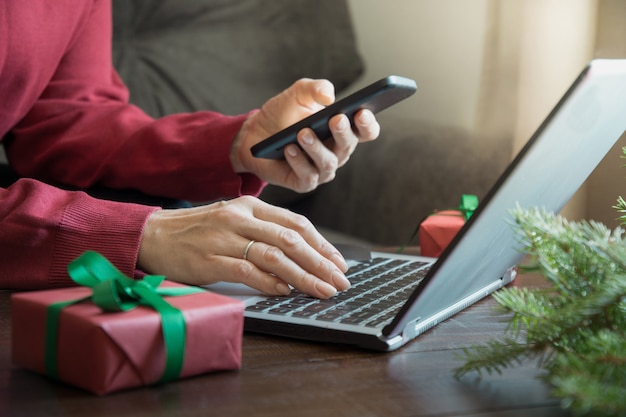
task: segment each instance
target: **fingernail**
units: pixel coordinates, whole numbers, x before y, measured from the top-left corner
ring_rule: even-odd
[[[369,123],[371,120],[371,113],[367,111],[362,111],[359,116],[358,120],[361,125],[365,125]]]
[[[297,156],[298,153],[297,146],[291,146],[291,145],[286,147],[286,150],[289,156],[293,157]]]
[[[289,295],[291,292],[291,290],[289,286],[283,283],[279,283],[276,285],[276,289],[279,294],[285,295]]]
[[[333,296],[337,293],[337,289],[331,285],[325,282],[321,281],[319,281],[316,286],[318,291],[322,293],[325,298],[329,298]]]
[[[306,145],[312,145],[314,142],[314,138],[312,134],[309,130],[305,130],[303,133],[302,138],[303,143]]]
[[[333,102],[334,98],[334,89],[331,83],[322,83],[317,85],[316,89],[318,94],[322,95],[326,97]]]
[[[347,117],[342,117],[338,123],[337,124],[337,129],[342,130],[346,130],[351,126]]]
[[[342,291],[347,289],[350,288],[351,284],[349,280],[341,273],[337,271],[333,273],[332,279],[334,284],[337,289]]]

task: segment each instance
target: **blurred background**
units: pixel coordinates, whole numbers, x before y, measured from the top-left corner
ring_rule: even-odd
[[[419,81],[419,95],[394,109],[394,114],[409,118],[433,121],[470,130],[475,141],[502,146],[502,141],[510,141],[512,157],[533,133],[588,61],[594,58],[626,58],[626,0],[409,0],[349,0],[358,46],[365,63],[365,72],[354,88],[385,75],[392,70]],[[621,149],[626,144],[622,138],[563,212],[570,219],[589,218],[599,220],[609,225],[616,225],[616,213],[611,208],[619,195],[624,195],[626,188],[626,174]]]

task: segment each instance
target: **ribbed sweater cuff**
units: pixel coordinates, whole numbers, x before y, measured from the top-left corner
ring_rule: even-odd
[[[135,271],[140,242],[145,223],[150,214],[159,208],[126,203],[121,203],[94,199],[82,193],[77,193],[76,197],[72,203],[66,207],[59,225],[52,260],[49,286],[67,286],[73,284],[67,273],[67,265],[86,250],[92,250],[98,252],[104,256],[126,275],[132,277]]]

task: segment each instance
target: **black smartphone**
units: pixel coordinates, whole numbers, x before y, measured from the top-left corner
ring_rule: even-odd
[[[331,135],[328,124],[330,118],[337,114],[344,114],[348,116],[352,124],[355,113],[362,109],[367,109],[375,113],[379,112],[412,95],[418,87],[413,79],[392,75],[371,84],[288,127],[255,145],[251,149],[252,154],[256,157],[271,159],[284,159],[284,147],[291,143],[297,143],[297,133],[304,128],[310,127],[322,141],[332,136]]]

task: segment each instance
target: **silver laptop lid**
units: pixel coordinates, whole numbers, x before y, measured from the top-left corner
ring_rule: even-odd
[[[517,265],[523,256],[517,248],[513,229],[510,224],[510,210],[518,205],[523,208],[540,207],[558,213],[617,141],[626,128],[626,60],[595,60],[588,65],[480,204],[477,210],[437,261],[429,274],[395,320],[385,328],[384,334],[390,336],[400,334],[403,330],[411,332],[412,326],[419,325],[421,320],[432,316],[472,294],[489,287]]]

